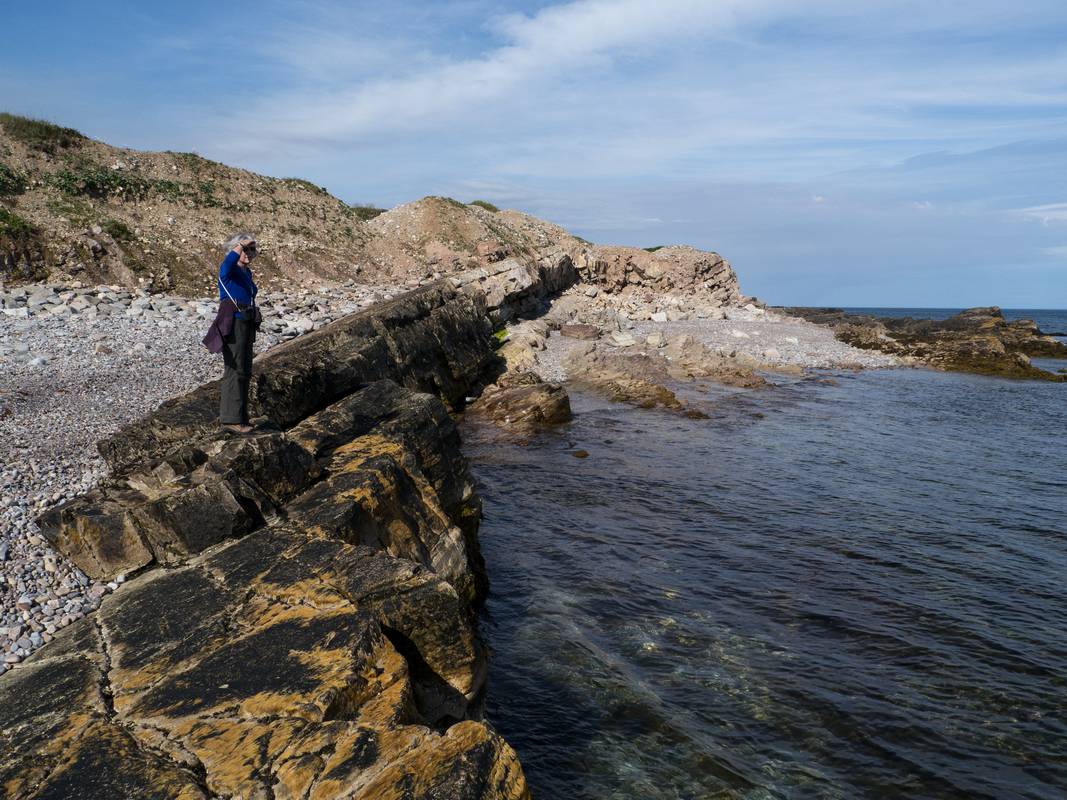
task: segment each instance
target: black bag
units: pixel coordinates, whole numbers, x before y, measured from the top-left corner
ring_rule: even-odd
[[[245,306],[237,305],[237,310],[241,315],[241,320],[248,320],[252,321],[254,329],[258,332],[262,324],[262,314],[258,306],[254,305],[247,305]]]

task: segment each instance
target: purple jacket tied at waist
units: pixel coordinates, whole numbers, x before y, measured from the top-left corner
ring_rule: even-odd
[[[215,318],[202,342],[209,351],[216,354],[221,352],[223,348],[223,339],[232,332],[237,307],[230,299],[220,300],[219,310]]]

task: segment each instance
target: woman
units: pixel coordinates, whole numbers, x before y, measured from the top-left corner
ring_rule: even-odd
[[[250,262],[257,254],[256,240],[250,234],[242,233],[234,236],[226,243],[230,250],[220,265],[218,280],[220,300],[219,312],[203,342],[211,352],[222,352],[225,365],[220,394],[220,422],[223,428],[239,434],[249,434],[253,429],[248,420],[248,395],[252,368],[253,346],[260,317],[255,302],[257,291],[249,266]]]

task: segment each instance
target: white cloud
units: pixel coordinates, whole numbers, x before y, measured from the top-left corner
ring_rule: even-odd
[[[1062,245],[1058,246],[1046,247],[1041,249],[1041,253],[1046,256],[1054,258],[1067,260],[1067,245]]]
[[[680,40],[692,40],[715,29],[728,30],[742,18],[753,18],[772,8],[790,4],[781,0],[720,0],[714,4],[699,0],[661,0],[654,4],[641,0],[581,0],[546,8],[532,16],[514,15],[493,21],[493,27],[506,41],[480,57],[442,63],[404,76],[365,80],[343,72],[354,65],[354,56],[338,58],[333,87],[307,92],[307,88],[265,101],[257,115],[274,133],[299,140],[344,138],[423,126],[440,126],[454,116],[521,91],[526,84],[543,85],[547,80],[584,68],[607,67],[612,55],[649,47],[660,49]],[[304,54],[291,42],[277,53],[279,60],[304,66],[317,75],[322,73],[322,57]],[[326,53],[343,54],[346,49],[344,39],[335,31],[324,36]],[[323,43],[307,33],[295,39],[316,52]],[[358,53],[361,44],[354,40],[348,49]],[[540,98],[533,94],[525,96],[535,106]]]
[[[1043,225],[1047,226],[1052,222],[1067,222],[1067,202],[1033,206],[1018,210],[1016,213],[1028,219],[1040,221]]]

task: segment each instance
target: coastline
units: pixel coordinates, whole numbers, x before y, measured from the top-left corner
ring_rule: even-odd
[[[276,638],[276,615],[298,603],[326,614],[322,599],[376,615],[384,634],[341,673],[397,658],[401,699],[383,709],[375,698],[388,690],[380,685],[356,704],[377,709],[368,718],[354,708],[343,713],[381,732],[400,736],[441,756],[419,778],[434,781],[468,748],[489,748],[494,756],[470,778],[484,797],[525,797],[527,792],[515,752],[479,720],[487,668],[469,616],[486,591],[476,533],[478,500],[470,489],[448,414],[480,392],[488,365],[502,356],[509,370],[540,372],[547,380],[583,380],[572,359],[596,350],[628,366],[653,358],[679,369],[670,378],[704,377],[746,387],[764,385],[755,372],[801,374],[807,370],[895,367],[903,362],[838,342],[830,329],[747,304],[721,307],[703,317],[631,320],[616,312],[610,332],[581,321],[604,311],[576,308],[589,293],[579,285],[568,255],[553,250],[530,267],[529,280],[515,284],[513,265],[440,281],[301,332],[261,354],[255,400],[267,424],[249,443],[229,442],[214,429],[215,384],[201,385],[109,436],[99,445],[111,473],[85,448],[119,420],[114,400],[132,387],[116,380],[90,413],[73,390],[85,367],[71,341],[103,357],[91,332],[101,321],[50,312],[18,322],[19,332],[35,331],[46,354],[15,351],[19,376],[60,376],[61,385],[42,380],[1,423],[12,431],[27,408],[42,409],[34,418],[43,427],[29,441],[47,445],[45,431],[77,416],[81,422],[65,465],[47,466],[58,485],[81,472],[78,489],[22,498],[9,480],[4,491],[22,501],[22,547],[11,551],[24,576],[13,623],[6,626],[8,653],[0,688],[10,699],[7,731],[19,731],[59,711],[67,727],[72,713],[89,715],[101,727],[78,746],[76,764],[51,760],[35,782],[77,771],[111,747],[116,712],[136,731],[119,746],[135,782],[188,781],[187,766],[196,765],[191,791],[223,785],[212,771],[233,769],[213,739],[189,738],[187,726],[205,723],[198,711],[173,729],[139,687],[144,669],[162,676],[198,669],[231,645],[227,638],[200,646],[181,661],[114,670],[115,652],[171,651],[178,643],[156,640],[160,633],[126,631],[122,608],[148,613],[169,580],[207,604],[221,603],[248,634]],[[117,359],[119,372],[147,354],[136,345],[166,321],[169,347],[153,352],[165,374],[175,375],[205,323],[201,315],[187,314],[180,324],[143,311],[118,325],[131,348]],[[50,669],[72,670],[79,664],[87,669],[85,686],[103,681],[104,706],[82,705],[73,696],[14,703]],[[242,581],[265,574],[279,557],[296,571],[265,589],[256,577],[247,598],[276,610],[248,621],[246,604],[210,596],[212,575]],[[359,490],[371,505],[376,535],[354,534],[345,486],[329,477],[366,469],[378,457],[392,464]],[[365,544],[374,544],[392,560],[373,563],[383,582],[376,588],[336,588],[340,577],[327,562],[370,570]],[[290,686],[309,677],[302,661],[273,688],[262,682],[280,678],[244,669],[257,697],[265,691],[303,705]],[[544,312],[540,319],[512,323],[497,354],[489,341],[494,319],[511,319],[532,305]],[[222,529],[205,533],[194,521],[222,499],[233,512]],[[412,777],[400,751],[379,754],[375,774]],[[7,770],[22,771],[39,741],[13,741]],[[315,689],[326,699],[346,694],[353,678],[332,675]],[[46,522],[45,536],[77,564],[77,569],[46,546],[25,509],[32,507]],[[153,760],[159,746],[186,752],[176,770]],[[312,716],[315,725],[331,720],[335,700],[322,699]],[[563,335],[567,326],[594,330],[597,344]],[[292,784],[310,787],[324,775],[322,762]],[[328,556],[310,554],[321,539],[342,542]],[[421,595],[401,588],[420,575],[430,581]],[[412,538],[391,539],[394,524],[406,525]],[[31,596],[27,572],[44,579]],[[427,732],[442,726],[452,745]],[[490,774],[508,776],[490,792]],[[254,736],[264,722],[253,720],[245,734]],[[85,392],[99,395],[102,387],[86,382]],[[163,394],[181,384],[158,384]]]
[[[5,581],[0,626],[0,653],[13,657],[0,665],[0,674],[50,640],[62,628],[80,618],[122,581],[92,581],[46,543],[33,520],[37,515],[94,487],[108,472],[95,443],[161,403],[218,377],[220,365],[198,342],[210,321],[211,300],[130,293],[130,299],[154,297],[160,312],[149,306],[133,317],[122,313],[112,318],[43,312],[24,317],[0,316],[0,353],[9,375],[0,391],[0,428],[7,468],[2,476],[0,518],[5,533],[0,570],[15,579]],[[725,319],[634,323],[632,333],[643,342],[652,333],[695,336],[710,346],[749,354],[757,364],[771,347],[779,351],[778,365],[812,369],[848,369],[893,366],[900,362],[838,343],[827,328],[735,307],[724,312]],[[538,351],[534,370],[546,381],[566,381],[562,360],[579,342],[556,333],[546,338],[546,350]],[[402,293],[398,286],[339,289],[311,301],[335,305],[339,316],[345,308],[374,305],[367,300]],[[264,336],[257,341],[257,352],[264,354],[279,343],[305,335],[300,309],[276,314],[267,306],[268,324],[291,333],[287,338]],[[328,324],[329,317],[322,317],[310,329]],[[34,603],[22,608],[18,601],[33,598]],[[25,287],[25,296],[33,296],[35,287]],[[185,314],[166,310],[171,305]]]

